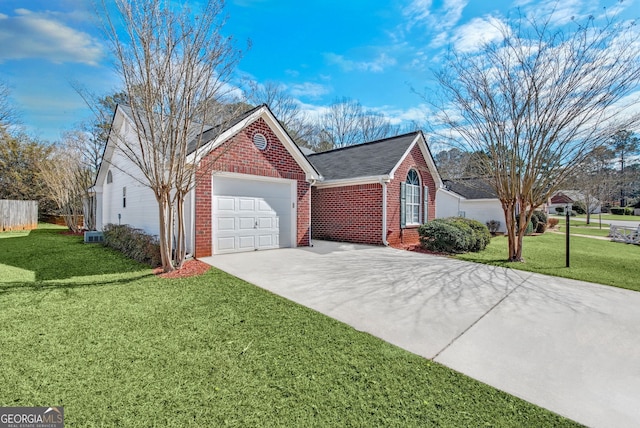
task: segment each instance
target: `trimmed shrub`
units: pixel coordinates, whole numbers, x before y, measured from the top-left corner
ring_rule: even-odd
[[[559,214],[563,214],[564,212],[564,208],[563,206],[559,206],[555,208],[556,213]]]
[[[576,213],[581,215],[586,214],[586,206],[582,201],[578,201],[573,204],[573,208],[576,212]]]
[[[531,235],[534,231],[534,224],[532,220],[530,220],[527,225],[526,229],[525,230],[525,235]],[[520,227],[519,222],[520,224],[520,217],[518,216],[516,216],[516,224],[518,228]]]
[[[559,219],[557,218],[549,218],[548,221],[548,227],[553,228],[557,226],[559,222]]]
[[[486,222],[486,225],[489,231],[492,235],[497,233],[500,227],[500,221],[494,220],[490,220]]]
[[[461,223],[466,225],[472,229],[472,240],[469,247],[468,251],[474,252],[478,252],[484,250],[489,243],[491,239],[491,235],[488,228],[477,220],[470,219],[466,218],[459,217],[454,219],[455,224]]]
[[[470,251],[480,251],[485,248],[490,240],[490,234],[488,228],[477,221],[458,217],[451,218],[437,219],[428,222],[420,227],[419,230],[421,245],[426,249],[432,251],[448,253],[462,253]]]
[[[533,212],[531,220],[533,224],[533,231],[536,233],[544,233],[546,230],[548,218],[545,212],[537,210]]]
[[[128,225],[123,225],[107,224],[103,229],[104,241],[104,245],[121,252],[126,256],[141,263],[155,267],[161,265],[161,260],[159,244],[156,237],[150,235],[139,229],[135,229]]]

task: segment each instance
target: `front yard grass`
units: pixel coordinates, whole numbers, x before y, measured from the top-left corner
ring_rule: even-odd
[[[485,250],[479,253],[469,253],[456,256],[460,259],[493,265],[557,276],[592,282],[640,291],[640,262],[640,246],[626,244],[584,237],[570,236],[570,268],[565,268],[565,236],[548,232],[542,235],[524,237],[523,250],[524,263],[510,263],[506,261],[507,255],[507,236],[494,237]],[[571,232],[578,233],[575,228],[570,228]]]
[[[504,426],[575,426],[571,421],[384,342],[215,269],[202,276],[183,279],[161,279],[151,274],[151,270],[97,244],[83,244],[80,237],[60,235],[54,227],[0,240],[0,406],[64,406],[67,427],[117,426],[136,427],[163,426]]]

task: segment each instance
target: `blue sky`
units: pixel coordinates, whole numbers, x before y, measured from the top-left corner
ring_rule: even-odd
[[[420,91],[433,85],[432,70],[439,67],[443,52],[450,46],[469,51],[497,35],[492,22],[505,19],[519,12],[548,15],[555,5],[554,19],[559,25],[590,14],[601,15],[606,5],[609,13],[630,19],[640,17],[640,0],[611,1],[589,0],[495,0],[491,1],[463,0],[228,0],[225,10],[229,17],[224,31],[235,38],[242,48],[250,38],[252,46],[245,54],[237,69],[238,77],[248,77],[259,83],[270,81],[280,82],[311,113],[319,113],[337,98],[348,97],[358,100],[366,107],[383,113],[394,123],[411,120],[424,121],[428,111],[424,100],[412,91],[412,87]],[[34,136],[51,141],[59,140],[63,131],[71,129],[91,114],[72,86],[73,81],[100,95],[110,94],[119,87],[119,80],[110,61],[106,43],[98,29],[93,12],[93,0],[0,0],[0,80],[8,84],[25,130]]]

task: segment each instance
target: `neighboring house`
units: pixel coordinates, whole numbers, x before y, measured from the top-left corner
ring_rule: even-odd
[[[484,180],[477,178],[466,178],[468,179],[450,180],[444,180],[444,187],[438,190],[436,197],[436,218],[459,216],[481,221],[482,225],[491,220],[496,220],[500,222],[499,232],[506,232],[506,226],[503,209],[501,203],[492,187]]]
[[[305,156],[266,106],[260,106],[241,115],[222,133],[207,130],[203,135],[205,157],[198,159],[188,156],[188,160],[199,164],[199,181],[187,197],[185,211],[188,252],[198,257],[227,253],[284,247],[309,246],[313,238],[385,245],[418,242],[417,226],[436,215],[435,194],[442,184],[423,134],[418,132],[323,153]],[[110,135],[93,190],[96,198],[96,225],[99,230],[109,223],[128,224],[154,235],[159,233],[157,203],[151,190],[144,185],[137,168],[118,148],[115,140]],[[116,134],[135,138],[134,127],[128,108],[117,106],[112,125]],[[216,160],[211,170],[202,168],[211,158]],[[207,138],[207,133],[219,135],[216,139]]]
[[[313,184],[312,192],[312,229],[314,238],[321,239],[381,245],[414,244],[419,243],[418,226],[436,217],[436,192],[442,183],[423,135],[420,131],[381,140],[347,147],[308,156],[309,160],[322,175],[324,179]]]
[[[556,214],[556,207],[561,207],[564,209],[567,205],[571,206],[578,202],[582,202],[586,207],[587,203],[587,199],[589,199],[590,213],[593,214],[597,214],[601,212],[601,202],[597,199],[593,197],[589,198],[582,192],[573,190],[561,190],[552,195],[549,201],[549,214]]]

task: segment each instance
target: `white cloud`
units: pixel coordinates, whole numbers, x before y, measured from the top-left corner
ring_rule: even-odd
[[[484,44],[500,40],[503,36],[500,28],[503,24],[499,19],[488,15],[487,17],[475,18],[466,24],[458,27],[454,30],[448,41],[452,44],[455,49],[461,52],[471,52],[478,49]]]
[[[366,71],[378,73],[383,71],[388,67],[393,66],[398,62],[393,58],[389,57],[387,54],[383,53],[371,61],[355,61],[347,59],[344,56],[333,53],[326,53],[325,57],[328,63],[337,65],[345,71]]]
[[[26,9],[15,9],[15,16],[0,15],[0,61],[33,58],[43,58],[55,63],[73,62],[96,65],[103,55],[103,51],[99,42],[86,33],[72,28],[61,22],[50,13],[36,13]]]
[[[403,13],[409,20],[408,28],[410,29],[413,25],[418,25],[426,27],[432,30],[441,30],[451,28],[457,24],[461,18],[464,8],[468,5],[468,0],[444,0],[440,9],[436,9],[432,10],[433,5],[431,0],[413,0],[410,5],[406,8]]]
[[[289,89],[290,94],[295,97],[307,97],[316,98],[326,94],[330,92],[330,89],[323,85],[309,82],[304,83],[291,85]]]

